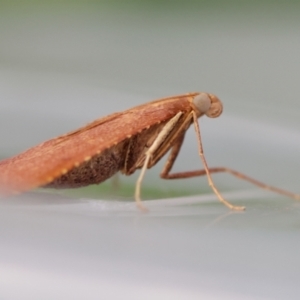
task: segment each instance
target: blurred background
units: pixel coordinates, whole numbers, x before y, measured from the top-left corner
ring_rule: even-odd
[[[299,193],[300,149],[298,84],[300,76],[300,1],[294,1],[139,1],[62,1],[0,1],[0,158],[9,157],[45,140],[67,132],[108,114],[163,97],[195,91],[206,91],[218,95],[223,102],[224,112],[220,118],[211,120],[204,118],[199,122],[208,165],[231,167],[265,182]],[[264,191],[226,175],[214,176],[216,184],[229,201],[248,207],[246,213],[231,213],[217,201],[208,188],[206,177],[168,182],[158,179],[162,163],[148,172],[144,181],[144,199],[170,198],[166,200],[145,201],[151,212],[144,216],[135,209],[132,193],[136,177],[120,178],[120,191],[130,191],[114,200],[110,182],[104,184],[105,195],[99,187],[64,193],[36,193],[1,201],[0,236],[0,296],[12,299],[41,299],[80,299],[84,298],[128,299],[167,299],[198,298],[213,299],[282,299],[283,295],[299,299],[299,233],[299,203]],[[192,127],[173,170],[180,171],[202,168]]]

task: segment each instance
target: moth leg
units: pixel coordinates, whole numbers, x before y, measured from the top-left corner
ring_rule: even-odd
[[[201,138],[200,132],[199,125],[197,121],[197,117],[195,112],[193,112],[193,119],[196,133],[198,138],[197,141],[198,141],[199,155],[202,161],[204,166],[204,170],[194,171],[183,172],[179,173],[169,174],[169,173],[180,150],[183,140],[183,136],[180,137],[173,146],[170,155],[162,172],[161,173],[161,177],[166,179],[185,178],[193,177],[198,176],[207,175],[209,185],[212,189],[218,198],[221,203],[233,210],[243,210],[246,208],[243,206],[236,206],[230,203],[226,200],[223,197],[215,186],[210,174],[210,170],[208,167],[204,154]]]
[[[173,145],[171,149],[171,151],[163,168],[163,169],[160,174],[160,177],[166,179],[172,179],[173,174],[169,174],[177,157],[179,153],[184,140],[184,134],[180,135]],[[170,178],[168,177],[171,176]],[[175,174],[177,174],[176,172]],[[177,176],[176,178],[178,178]]]
[[[249,176],[235,170],[225,167],[215,167],[209,169],[210,173],[216,173],[225,172],[230,174],[238,178],[249,182],[263,189],[292,198],[298,200],[300,200],[300,196],[299,194],[295,194],[285,190],[269,185],[268,185],[253,178],[249,177]]]
[[[141,184],[145,174],[149,161],[151,157],[151,154],[147,152],[146,154],[146,158],[143,166],[137,181],[136,183],[135,196],[136,205],[137,205],[139,209],[145,212],[149,211],[148,210],[142,203],[140,195],[141,188]]]
[[[285,190],[269,185],[266,184],[235,170],[225,167],[214,167],[212,168],[208,168],[208,170],[210,174],[217,173],[228,173],[240,179],[244,180],[253,184],[263,189],[282,195],[298,200],[300,200],[300,196],[299,194],[295,194]],[[185,172],[171,173],[173,174],[165,173],[161,172],[161,177],[165,179],[178,179],[189,178],[206,175],[206,171],[203,169],[201,170],[189,171]]]
[[[217,173],[228,173],[238,178],[249,182],[263,189],[267,190],[289,197],[293,198],[300,201],[300,195],[289,192],[282,189],[265,184],[242,173],[229,168],[223,167],[218,167],[210,168],[199,170],[183,172],[174,173],[170,174],[171,169],[176,159],[182,145],[184,136],[181,136],[176,142],[173,147],[166,163],[160,175],[163,179],[180,179],[206,175],[207,171],[210,174]],[[203,154],[203,149],[201,144],[200,152]],[[224,202],[218,199],[227,206]],[[232,208],[235,209],[235,207]]]
[[[139,209],[143,211],[147,211],[147,210],[142,203],[140,196],[141,184],[143,179],[150,160],[157,150],[165,140],[176,124],[183,113],[182,112],[178,112],[173,118],[169,120],[159,133],[154,141],[145,154],[145,160],[142,168],[140,174],[136,183],[135,196],[136,203]]]

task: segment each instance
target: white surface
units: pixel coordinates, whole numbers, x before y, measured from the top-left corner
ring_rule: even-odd
[[[151,210],[147,215],[137,211],[133,203],[119,204],[111,201],[77,200],[58,198],[46,194],[38,195],[31,194],[24,198],[11,199],[1,202],[1,248],[0,269],[1,295],[4,299],[19,298],[21,294],[23,299],[56,298],[80,299],[84,298],[95,299],[102,297],[116,299],[136,299],[140,298],[175,299],[206,297],[210,299],[256,299],[263,298],[282,299],[286,294],[291,299],[296,299],[299,294],[298,285],[298,275],[299,260],[296,251],[299,246],[298,232],[300,204],[274,199],[254,203],[245,213],[233,213],[214,201],[212,196],[172,200],[145,201],[145,205]],[[234,194],[224,194],[229,199],[261,199],[263,194],[246,192]]]

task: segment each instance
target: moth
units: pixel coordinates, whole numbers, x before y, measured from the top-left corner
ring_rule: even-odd
[[[235,206],[224,199],[214,184],[211,175],[213,173],[226,172],[260,187],[299,200],[300,196],[262,183],[239,172],[228,168],[209,168],[204,155],[198,120],[202,116],[213,118],[220,116],[224,108],[218,97],[212,94],[203,92],[195,92],[161,99],[101,118],[79,129],[40,144],[16,156],[0,161],[0,194],[6,196],[27,191],[39,187],[66,188],[75,188],[103,182],[119,171],[126,175],[130,175],[138,169],[142,169],[136,183],[135,198],[137,206],[142,210],[146,210],[141,201],[140,192],[142,183],[146,170],[152,167],[170,150],[169,155],[160,176],[165,179],[176,179],[207,175],[209,185],[221,203],[234,210],[244,210],[244,206]],[[171,173],[172,167],[177,157],[184,140],[185,133],[193,123],[197,137],[199,155],[205,169],[175,173]]]

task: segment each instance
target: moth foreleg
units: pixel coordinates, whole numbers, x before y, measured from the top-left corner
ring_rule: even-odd
[[[193,110],[193,121],[195,129],[197,136],[198,147],[199,155],[202,161],[207,177],[209,185],[212,189],[218,198],[221,203],[233,210],[243,210],[246,208],[243,206],[236,206],[230,203],[226,200],[223,197],[215,186],[211,176],[209,170],[204,154],[201,137],[198,121],[196,113]]]
[[[143,211],[148,211],[142,203],[140,195],[141,185],[143,179],[150,160],[157,150],[162,144],[168,136],[176,124],[183,113],[182,112],[178,112],[173,118],[168,121],[156,138],[145,154],[145,160],[139,176],[136,185],[135,194],[135,198],[137,206]]]
[[[164,167],[160,175],[164,179],[186,178],[207,175],[209,184],[220,201],[225,205],[231,209],[236,210],[242,210],[245,208],[240,206],[235,206],[225,200],[215,186],[210,175],[208,167],[204,156],[200,133],[199,126],[198,128],[197,118],[193,115],[194,119],[197,124],[195,127],[198,137],[199,154],[203,162],[205,169],[203,170],[191,171],[169,174],[177,157],[179,153],[185,136],[185,132],[182,133],[176,140],[172,147],[170,154]],[[148,150],[145,155],[145,160],[139,177],[137,181],[136,186],[135,198],[137,205],[140,209],[144,211],[146,210],[141,201],[140,196],[141,183],[145,174],[148,165],[151,158],[157,149],[162,143],[174,127],[181,114],[178,114],[168,122]]]
[[[210,186],[218,198],[220,202],[221,202],[225,205],[231,209],[236,210],[242,210],[246,209],[242,206],[237,206],[233,205],[223,198],[223,197],[215,186],[211,177],[210,173],[210,169],[208,168],[204,154],[201,138],[199,126],[197,120],[197,116],[193,113],[194,124],[198,139],[199,154],[202,160],[204,166],[203,170],[181,172],[170,174],[171,169],[179,153],[182,143],[183,143],[184,135],[179,138],[173,146],[171,152],[165,165],[160,175],[162,177],[160,178],[169,179],[189,178],[193,177],[207,175],[208,181]]]
[[[220,201],[230,208],[233,209],[240,210],[244,208],[239,206],[234,206],[224,199],[214,185],[211,178],[210,174],[217,173],[228,173],[238,178],[249,182],[263,189],[268,190],[300,201],[300,195],[292,193],[288,191],[271,186],[261,182],[242,173],[229,168],[219,167],[209,168],[206,162],[202,145],[200,132],[198,124],[194,119],[195,128],[198,138],[199,154],[203,162],[205,169],[191,171],[172,173],[170,174],[171,169],[176,159],[180,149],[183,141],[183,137],[174,144],[170,154],[166,163],[161,173],[161,177],[165,179],[179,179],[195,177],[200,176],[207,175],[209,183],[215,193],[218,197]]]

